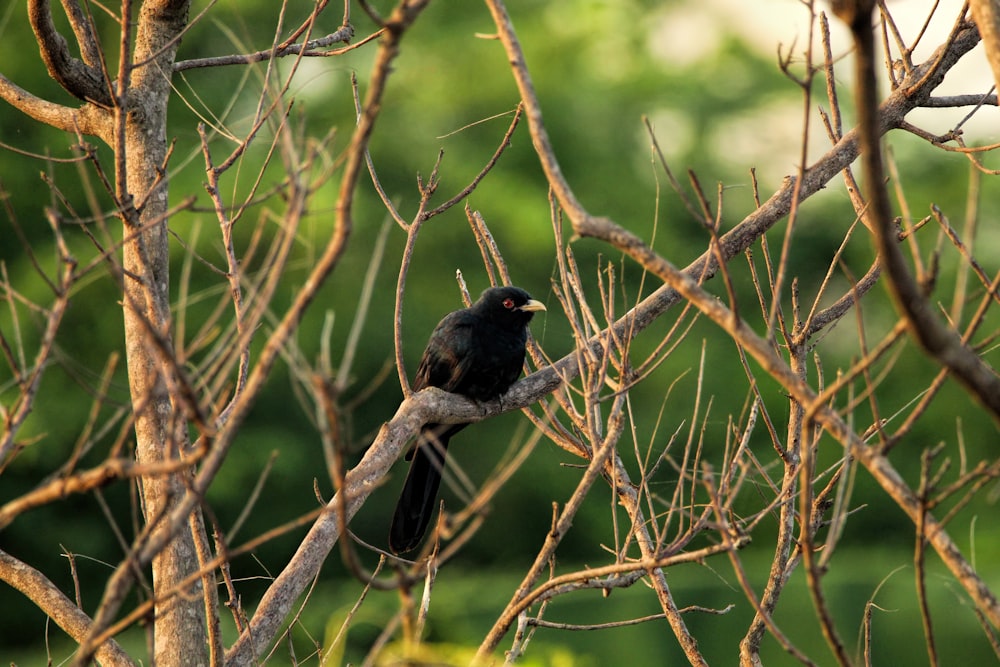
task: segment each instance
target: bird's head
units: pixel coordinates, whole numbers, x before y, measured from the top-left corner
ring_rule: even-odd
[[[536,311],[546,311],[545,306],[539,301],[535,300],[523,289],[511,286],[495,287],[485,290],[473,307],[495,321],[505,321],[524,326],[530,321]]]

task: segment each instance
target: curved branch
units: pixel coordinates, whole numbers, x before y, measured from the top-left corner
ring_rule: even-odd
[[[857,458],[914,522],[922,510],[913,492],[879,450],[867,447],[832,408],[815,404],[815,393],[743,321],[700,287],[700,281],[715,274],[718,261],[726,261],[750,246],[765,231],[788,213],[796,192],[801,199],[810,196],[860,155],[859,130],[850,131],[812,167],[805,169],[798,189],[792,177],[767,201],[720,240],[719,260],[710,250],[682,272],[651,250],[642,240],[609,219],[590,215],[580,204],[563,177],[542,123],[540,108],[516,35],[501,0],[487,0],[495,21],[523,101],[535,149],[555,195],[566,212],[577,234],[600,239],[623,251],[648,271],[663,279],[665,284],[614,325],[626,337],[632,337],[671,305],[684,297],[720,326],[752,356],[803,405],[814,405],[811,416]],[[925,62],[911,71],[903,82],[880,106],[870,105],[876,112],[866,128],[870,135],[880,136],[900,123],[910,110],[925,103],[950,68],[980,41],[974,26],[958,25],[950,39]],[[926,535],[944,562],[990,622],[1000,628],[1000,603],[940,525],[931,517],[925,517]],[[575,378],[575,369],[563,359],[559,363]],[[523,381],[541,380],[548,368]],[[992,399],[1000,402],[1000,390],[995,390]]]
[[[15,84],[0,73],[0,98],[12,106],[33,119],[62,131],[100,137],[105,137],[104,128],[106,124],[106,117],[101,109],[92,105],[85,105],[79,108],[74,108],[54,103],[36,96]]]
[[[831,405],[819,401],[816,392],[781,359],[767,342],[759,336],[738,316],[701,287],[698,280],[687,271],[680,271],[668,261],[655,253],[636,236],[619,227],[609,225],[601,238],[629,255],[650,272],[658,276],[675,289],[689,302],[713,321],[764,368],[768,375],[781,384],[798,403],[808,406],[806,418],[819,424],[861,463],[913,522],[923,521],[927,539],[960,585],[964,588],[981,612],[996,627],[1000,627],[1000,601],[964,556],[939,521],[926,512],[918,497],[902,478],[885,455],[877,448],[867,446]]]
[[[543,123],[540,105],[512,22],[501,0],[487,0],[523,102],[533,144],[552,190],[573,226],[574,232],[581,236],[601,236],[610,220],[590,214],[582,205],[563,176]],[[964,55],[979,43],[979,34],[975,27],[966,24],[957,27],[952,39],[935,51],[924,63],[910,71],[905,80],[879,107],[879,133],[883,134],[896,127],[911,110],[924,105],[946,74]],[[795,187],[795,178],[788,177],[779,191],[720,240],[721,255],[727,260],[747,249],[760,235],[789,212]],[[803,174],[803,181],[799,190],[800,201],[812,195],[844,168],[856,159],[859,153],[858,134],[856,129],[847,134],[826,154]],[[705,278],[713,276],[718,269],[718,262],[711,252],[707,254],[686,269],[703,269]]]
[[[48,0],[28,0],[28,16],[37,40],[42,58],[51,77],[56,81],[69,93],[80,99],[93,102],[101,106],[109,107],[113,104],[109,84],[101,71],[70,55],[66,39],[57,31],[53,22]],[[96,49],[96,44],[83,44],[80,49],[89,59]]]
[[[21,561],[0,550],[0,579],[22,593],[28,598],[72,638],[80,642],[87,634],[92,620],[71,600],[42,573]],[[108,640],[96,650],[95,657],[104,666],[125,666],[132,667],[136,664],[115,640]]]
[[[78,0],[62,0],[63,6],[75,35],[84,63],[94,69],[99,69],[103,71],[103,58],[100,46],[95,35],[93,24],[87,14],[83,12]]]
[[[403,35],[427,4],[427,0],[402,0],[387,21],[375,62],[367,95],[348,149],[337,200],[335,226],[325,249],[311,273],[304,288],[269,339],[254,371],[248,378],[244,398],[234,406],[225,430],[195,482],[195,490],[210,481],[223,459],[237,427],[243,420],[288,338],[292,335],[321,286],[337,264],[344,251],[353,228],[353,200],[368,143],[380,110],[382,98]],[[335,511],[320,518],[288,564],[271,585],[258,606],[250,623],[226,654],[225,663],[230,666],[248,664],[263,653],[273,640],[295,601],[317,573],[340,533],[330,533],[331,522],[336,525],[337,510],[346,504],[349,518],[385,474],[386,467],[378,477],[356,482],[355,470],[348,474],[343,492],[347,493],[347,503],[331,505]],[[173,515],[178,516],[187,504],[198,502],[197,494],[190,493]],[[370,489],[358,498],[352,491],[358,486]],[[396,450],[385,466],[391,465],[400,449]],[[308,572],[306,580],[302,578],[302,572]]]
[[[326,510],[316,520],[288,563],[272,584],[258,606],[249,625],[226,654],[225,665],[253,664],[253,657],[264,653],[298,598],[314,579],[342,532],[341,515],[350,521],[371,494],[378,488],[403,449],[425,423],[438,419],[460,421],[455,414],[459,412],[476,419],[483,416],[473,401],[432,387],[421,391],[404,400],[391,420],[383,425],[373,445],[368,449],[360,462],[346,474],[343,486],[326,505]],[[453,409],[456,404],[462,404],[462,410]]]
[[[512,22],[500,0],[487,0],[518,85],[534,146],[552,189],[578,235],[602,238],[619,247],[617,243],[627,243],[628,234],[611,220],[591,215],[578,201],[563,176],[542,122],[540,107]],[[953,39],[938,49],[920,66],[913,68],[905,80],[879,107],[879,133],[883,134],[898,126],[910,111],[925,104],[946,73],[979,42],[979,34],[973,26],[966,26],[956,31]],[[796,178],[787,177],[780,188],[765,202],[719,239],[719,254],[723,262],[744,252],[766,231],[789,213],[796,188]],[[825,154],[803,172],[798,194],[800,200],[810,197],[855,160],[860,153],[858,132],[856,128],[847,133]],[[682,299],[680,294],[668,284],[664,284],[614,324],[616,335],[628,339],[642,331],[666,310]],[[569,381],[577,376],[575,355],[570,354],[549,368],[532,375],[539,388],[559,386],[561,376]],[[719,257],[711,249],[682,270],[686,275],[708,280],[719,271]],[[528,404],[548,393],[541,391]],[[936,67],[934,76],[926,77],[927,72]],[[591,345],[598,345],[596,337]]]
[[[498,34],[507,54],[512,70],[513,75],[523,102],[533,144],[547,178],[560,205],[566,213],[574,227],[591,217],[577,198],[563,176],[547,133],[544,127],[541,110],[519,41],[506,8],[501,0],[486,0],[498,30]]]
[[[908,323],[908,327],[927,353],[952,372],[956,377],[992,414],[995,421],[1000,422],[1000,378],[995,371],[968,347],[965,340],[936,317],[935,310],[912,275],[897,241],[889,196],[883,178],[885,173],[881,153],[875,65],[874,40],[870,26],[874,2],[841,3],[849,12],[840,16],[851,29],[856,46],[857,105],[866,190],[869,200],[866,216],[870,217],[869,228],[874,230],[879,253],[887,275],[890,291],[899,311]],[[998,287],[995,280],[989,287],[992,292]]]
[[[609,219],[592,215],[583,208],[563,176],[542,122],[540,106],[512,23],[501,0],[487,0],[521,95],[534,146],[552,188],[578,235],[600,238],[619,248],[634,245],[632,235]],[[965,346],[957,334],[938,322],[909,275],[899,249],[885,234],[880,234],[880,249],[891,277],[890,261],[895,257],[899,279],[893,279],[894,291],[902,289],[897,298],[925,348],[958,376],[993,414],[1000,419],[1000,378]],[[879,106],[873,94],[869,106],[871,117],[866,130],[876,138],[898,126],[912,109],[924,105],[951,67],[979,42],[979,34],[974,26],[958,24],[948,41],[918,67],[913,68],[898,88]],[[787,214],[796,191],[795,179],[789,177],[779,191],[720,240],[721,261],[725,261],[744,251],[767,229]],[[804,170],[798,193],[799,200],[809,197],[860,155],[860,131],[855,127],[811,168]],[[706,280],[718,270],[720,260],[710,252],[686,269],[687,275],[702,275]],[[660,259],[647,247],[633,247],[633,258],[643,264]]]

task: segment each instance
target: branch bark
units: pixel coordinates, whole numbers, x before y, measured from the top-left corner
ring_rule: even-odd
[[[188,446],[184,406],[169,389],[180,385],[170,347],[169,253],[167,232],[168,204],[165,170],[167,157],[166,110],[171,91],[169,78],[180,34],[187,24],[188,0],[161,0],[143,3],[139,9],[132,48],[131,9],[127,1],[122,9],[121,54],[112,114],[101,136],[110,138],[115,155],[115,197],[126,240],[123,245],[122,270],[123,308],[129,384],[135,420],[137,463],[155,465],[183,458]],[[76,657],[76,664],[85,664],[96,647],[90,643],[113,621],[138,568],[152,562],[154,592],[172,590],[198,569],[196,542],[205,539],[198,509],[190,508],[186,520],[175,527],[163,520],[184,495],[191,472],[184,468],[169,475],[145,475],[140,482],[147,536],[159,536],[163,548],[142,557],[130,554],[112,577],[92,626]],[[154,662],[166,666],[208,664],[204,595],[215,596],[216,590],[204,591],[198,580],[180,595],[168,598],[156,609],[154,629]]]
[[[68,107],[38,97],[18,86],[2,74],[0,74],[0,98],[34,120],[68,133],[98,136],[107,141],[109,137],[107,133],[109,116],[104,110],[87,103],[79,108]]]
[[[356,186],[364,165],[364,157],[380,108],[391,66],[397,55],[401,38],[426,6],[427,0],[402,0],[386,20],[367,95],[348,149],[336,207],[337,219],[334,232],[302,291],[266,345],[260,361],[247,381],[246,397],[254,397],[277,357],[283,343],[297,327],[306,309],[346,248],[353,226],[352,208]],[[290,561],[267,590],[249,624],[226,654],[225,665],[243,665],[262,655],[276,636],[294,603],[319,571],[325,558],[340,534],[336,510],[319,518]],[[369,450],[362,462],[346,476],[345,487],[337,492],[346,495],[346,503],[336,496],[327,506],[332,509],[346,505],[348,518],[354,514],[397,456],[400,449],[395,449],[387,463],[383,454]],[[235,426],[242,422],[252,402],[245,399],[232,412],[227,430],[231,439]],[[377,462],[378,477],[367,471],[370,453]],[[420,423],[407,436],[413,437]]]
[[[969,6],[983,41],[987,58],[994,76],[994,87],[1000,92],[1000,0],[969,0]]]
[[[181,458],[189,446],[184,407],[170,388],[181,384],[174,372],[175,364],[163,354],[155,339],[170,341],[169,250],[167,229],[168,191],[164,172],[167,154],[166,117],[172,67],[179,37],[187,23],[189,1],[163,0],[141,4],[136,25],[134,54],[130,55],[129,43],[124,40],[116,104],[116,124],[124,130],[124,143],[116,143],[116,179],[122,223],[135,240],[123,245],[123,276],[125,335],[130,391],[135,415],[136,455],[139,464],[153,464]],[[171,589],[199,568],[195,541],[204,538],[182,524],[178,530],[161,521],[183,497],[192,473],[186,469],[170,475],[142,477],[141,484],[145,522],[172,535],[163,550],[151,555],[154,591]],[[215,595],[215,590],[204,592],[200,580],[156,611],[154,631],[154,659],[157,665],[203,665],[208,663],[204,594]],[[145,63],[133,71],[131,62]],[[199,508],[189,510],[200,520]]]
[[[57,30],[54,24],[48,0],[28,0],[28,16],[40,48],[40,52],[50,76],[68,92],[81,100],[89,101],[104,107],[112,106],[112,97],[109,84],[101,70],[71,56],[66,40]],[[81,44],[81,51],[90,58],[94,57],[96,45],[89,40]],[[69,4],[79,9],[74,1]]]
[[[945,325],[935,314],[936,307],[926,297],[911,273],[898,243],[888,191],[885,185],[880,140],[880,111],[877,97],[875,47],[871,24],[875,3],[871,0],[834,2],[835,9],[850,28],[856,45],[855,72],[857,83],[857,108],[865,187],[869,204],[867,211],[869,226],[874,232],[881,262],[888,277],[888,285],[898,309],[908,323],[911,332],[926,352],[951,371],[973,396],[992,413],[994,420],[1000,425],[1000,379],[995,371],[970,349],[955,330]],[[998,285],[992,284],[989,289],[995,290]]]
[[[0,578],[22,593],[71,637],[81,642],[86,636],[91,624],[91,619],[71,600],[67,597],[46,577],[40,572],[5,552],[0,551]],[[105,667],[134,667],[135,663],[116,641],[110,640],[101,645],[95,652],[96,659]]]

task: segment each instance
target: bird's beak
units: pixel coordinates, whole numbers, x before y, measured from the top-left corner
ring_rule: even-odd
[[[518,309],[524,311],[532,312],[539,311],[545,311],[546,309],[545,305],[539,301],[532,299]]]

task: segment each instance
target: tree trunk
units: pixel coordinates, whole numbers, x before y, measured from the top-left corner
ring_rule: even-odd
[[[144,2],[138,16],[133,63],[146,63],[133,70],[124,98],[125,119],[116,126],[124,130],[124,137],[115,136],[117,190],[124,211],[123,280],[123,305],[129,381],[135,419],[137,462],[149,464],[180,457],[189,443],[183,406],[177,402],[175,362],[170,343],[169,253],[167,227],[168,191],[165,171],[167,151],[166,120],[171,73],[180,33],[186,25],[189,1]],[[198,581],[155,606],[154,657],[156,666],[207,665],[206,620],[203,590]],[[153,593],[159,600],[199,568],[193,530],[180,530],[167,547],[152,559]],[[144,476],[140,482],[144,517],[148,525],[162,520],[184,493],[187,470],[173,474]]]

